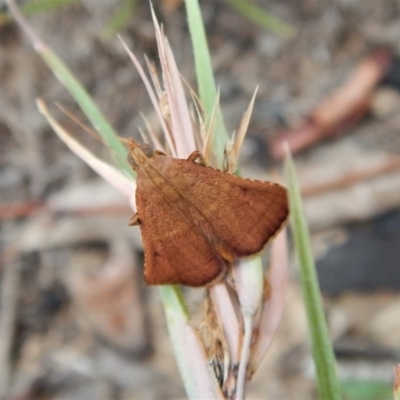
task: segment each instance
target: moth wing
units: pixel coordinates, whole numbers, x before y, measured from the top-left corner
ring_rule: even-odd
[[[145,259],[145,268],[144,272],[146,283],[151,285],[166,284],[181,284],[191,286],[202,286],[218,279],[225,271],[226,267],[225,262],[214,249],[210,243],[177,206],[172,202],[168,202],[154,187],[151,182],[143,181],[137,188],[136,197],[138,212],[144,247]]]
[[[257,181],[239,177],[186,160],[176,160],[179,168],[180,183],[180,189],[184,194],[186,199],[196,206],[213,226],[217,239],[223,242],[226,249],[236,257],[242,257],[260,252],[266,244],[283,226],[288,216],[288,202],[286,189],[275,183]]]

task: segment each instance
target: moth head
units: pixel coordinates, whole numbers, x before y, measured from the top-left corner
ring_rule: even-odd
[[[150,158],[152,158],[154,154],[154,151],[149,144],[139,144],[132,139],[129,139],[128,143],[129,151],[127,159],[129,164],[131,165],[134,170],[136,170]]]

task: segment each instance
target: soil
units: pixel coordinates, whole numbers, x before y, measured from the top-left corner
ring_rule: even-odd
[[[186,397],[174,360],[157,288],[145,287],[142,277],[143,257],[139,231],[126,225],[131,213],[124,198],[103,182],[59,140],[37,109],[35,99],[43,98],[64,127],[99,156],[109,160],[108,150],[53,105],[57,102],[86,123],[81,111],[34,50],[16,25],[0,18],[0,240],[2,245],[0,343],[0,393],[8,399],[174,399]],[[322,140],[294,156],[302,189],[315,188],[376,167],[381,172],[305,197],[305,206],[326,306],[326,313],[338,360],[338,371],[349,399],[389,399],[394,365],[398,363],[400,352],[398,240],[400,232],[399,206],[400,168],[384,171],[378,168],[398,156],[400,121],[397,58],[400,52],[400,2],[393,0],[317,0],[251,2],[288,24],[294,31],[290,38],[261,27],[221,0],[204,0],[201,5],[225,122],[229,132],[235,131],[257,86],[258,94],[240,162],[243,175],[266,180],[272,176],[283,181],[281,160],[274,160],[269,149],[270,140],[284,130],[301,124],[334,90],[341,86],[361,61],[377,48],[389,48],[395,60],[385,85],[378,85],[372,94],[371,105],[363,117],[336,136]],[[29,23],[41,38],[61,57],[94,99],[120,136],[140,138],[140,130],[146,127],[142,115],[158,130],[146,90],[115,34],[108,29],[113,16],[125,2],[85,0],[28,16]],[[293,256],[285,311],[274,343],[249,388],[248,399],[316,399],[313,368],[296,262]],[[192,88],[196,88],[192,50],[183,2],[163,0],[153,4],[167,36],[182,75]],[[158,55],[148,1],[138,1],[127,23],[117,30],[144,65],[144,54],[157,63]],[[202,292],[189,290],[186,295],[192,308],[200,309]],[[107,212],[73,214],[73,210],[107,207]],[[358,391],[373,383],[365,395]]]

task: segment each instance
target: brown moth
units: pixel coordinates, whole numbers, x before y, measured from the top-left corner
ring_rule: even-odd
[[[226,273],[228,266],[237,258],[259,253],[266,244],[283,227],[288,215],[288,203],[286,189],[277,184],[241,178],[196,162],[201,157],[198,151],[193,152],[186,160],[170,157],[159,151],[154,151],[147,145],[139,145],[132,139],[128,139],[129,154],[128,160],[137,174],[136,204],[137,212],[130,220],[129,225],[140,225],[144,245],[145,261],[145,280],[149,285],[168,284],[181,284],[196,287],[206,285],[222,279]]]

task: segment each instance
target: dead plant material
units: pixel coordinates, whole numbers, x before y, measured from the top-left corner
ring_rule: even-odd
[[[127,215],[132,211],[127,205],[113,204],[108,205],[88,206],[76,207],[72,209],[53,208],[52,206],[43,202],[25,202],[27,203],[8,204],[0,206],[0,221],[3,220],[33,216],[42,211],[59,216],[88,216],[92,215],[96,216],[101,215]]]
[[[45,207],[45,202],[24,202],[22,203],[4,204],[0,206],[0,220],[3,220],[24,217],[29,216],[38,212]]]
[[[392,156],[379,165],[369,169],[346,174],[323,184],[308,186],[302,188],[301,192],[304,197],[310,197],[329,192],[345,188],[366,180],[374,178],[384,174],[388,174],[400,169],[400,157]]]
[[[286,141],[289,146],[291,153],[296,153],[316,143],[325,138],[342,134],[350,127],[363,118],[370,107],[372,99],[372,95],[377,85],[381,82],[388,70],[393,60],[393,56],[391,51],[387,49],[380,49],[373,52],[360,62],[345,84],[330,96],[318,107],[298,126],[281,132],[269,141],[269,147],[271,155],[276,159],[280,159],[284,157],[283,145]]]

